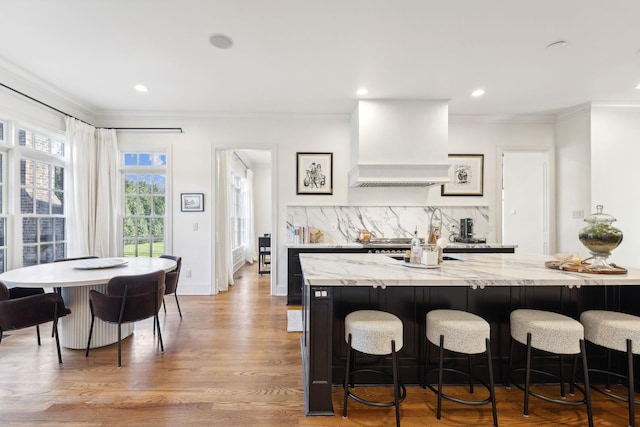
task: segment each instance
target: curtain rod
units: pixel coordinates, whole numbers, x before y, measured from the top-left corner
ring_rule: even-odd
[[[242,163],[245,168],[249,170],[250,169],[239,155],[234,151],[233,152],[234,156]]]
[[[88,125],[95,127],[97,127],[89,123],[63,111],[48,104],[35,98],[5,84],[0,82],[0,86],[1,86],[28,99],[52,110],[58,113],[68,117],[73,118]],[[172,132],[183,133],[183,129],[180,127],[158,127],[160,128],[152,127],[128,127],[120,128],[116,127],[114,128],[110,128],[119,131],[149,131],[168,132]]]

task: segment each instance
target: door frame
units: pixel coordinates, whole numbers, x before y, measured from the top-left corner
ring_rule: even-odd
[[[503,157],[505,153],[519,153],[524,152],[541,153],[546,155],[548,163],[548,171],[543,189],[544,193],[543,198],[543,203],[547,206],[542,208],[546,215],[547,230],[548,234],[548,250],[550,255],[556,252],[556,193],[555,152],[553,146],[532,146],[524,145],[522,146],[497,146],[496,163],[496,235],[497,241],[504,244],[509,242],[503,242],[503,234],[502,229],[504,221],[503,218]]]
[[[254,150],[269,151],[271,154],[271,197],[273,201],[271,208],[272,212],[271,254],[270,261],[270,295],[273,296],[277,295],[277,270],[278,256],[277,252],[278,236],[273,230],[277,230],[278,218],[278,208],[277,203],[278,197],[277,190],[278,186],[277,181],[277,145],[271,145],[264,147],[218,147],[213,149],[211,156],[213,174],[211,175],[212,185],[212,199],[214,203],[212,210],[212,221],[211,250],[213,262],[211,264],[211,294],[215,295],[219,293],[218,288],[218,278],[217,274],[219,266],[217,250],[218,238],[219,231],[216,217],[217,213],[215,206],[218,195],[217,186],[218,164],[217,160],[220,152],[224,151],[247,150]]]

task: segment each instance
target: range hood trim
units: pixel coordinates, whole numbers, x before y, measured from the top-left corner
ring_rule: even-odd
[[[451,182],[448,176],[449,164],[432,164],[424,165],[422,164],[402,165],[375,164],[377,165],[356,165],[350,170],[348,179],[350,187],[427,187],[445,184]]]

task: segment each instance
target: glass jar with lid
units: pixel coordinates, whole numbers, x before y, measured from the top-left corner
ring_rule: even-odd
[[[589,224],[579,232],[579,239],[584,246],[588,249],[593,256],[594,260],[591,264],[591,268],[599,268],[610,269],[615,268],[607,262],[607,258],[611,255],[611,251],[618,247],[622,241],[623,235],[622,231],[611,225],[616,219],[612,216],[603,212],[603,205],[596,205],[597,212],[587,217],[584,221]]]

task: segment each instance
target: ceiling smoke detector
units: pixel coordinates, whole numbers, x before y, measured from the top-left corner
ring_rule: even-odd
[[[214,47],[221,49],[228,49],[232,47],[233,45],[233,40],[228,36],[224,34],[214,34],[210,36],[209,41]]]

